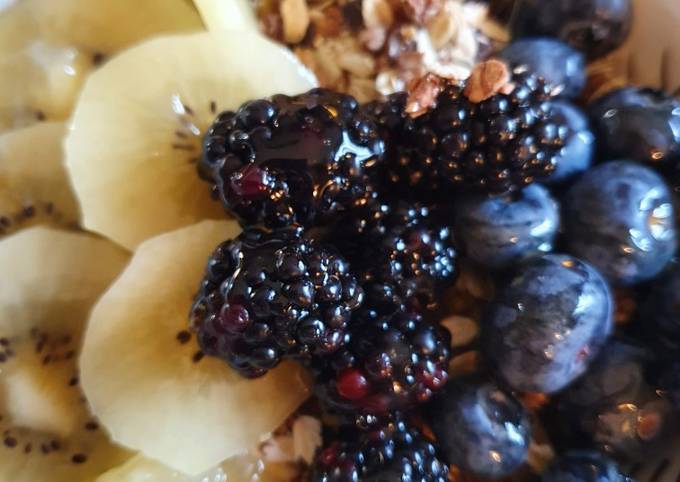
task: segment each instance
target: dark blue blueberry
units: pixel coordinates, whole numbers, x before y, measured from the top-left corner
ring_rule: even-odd
[[[517,0],[510,26],[513,38],[543,36],[557,37],[579,50],[587,54],[589,58],[599,57],[613,50],[622,44],[628,35],[631,25],[633,9],[630,0]]]
[[[626,161],[614,161],[594,167],[581,177],[568,192],[564,204],[564,224],[568,249],[572,254],[593,264],[614,284],[631,285],[650,279],[659,274],[672,258],[676,250],[677,236],[672,194],[662,178],[653,171],[637,163]]]
[[[597,137],[601,160],[608,160],[624,158],[638,161],[670,174],[676,174],[680,160],[680,100],[660,91],[646,88],[626,87],[612,92],[595,101],[588,107],[593,129]]]
[[[550,466],[543,475],[542,482],[634,482],[631,478],[621,473],[617,465],[614,461],[598,452],[594,451],[573,451],[565,454],[556,459]]]
[[[527,414],[521,404],[509,393],[477,375],[470,375],[450,381],[441,397],[436,401],[431,412],[433,430],[443,454],[447,461],[467,471],[486,477],[499,477],[510,474],[525,461],[530,440],[530,426]]]
[[[587,374],[562,393],[557,399],[558,419],[563,427],[563,433],[575,436],[584,436],[600,449],[609,453],[632,460],[638,460],[662,444],[668,434],[674,427],[674,417],[672,405],[645,376],[650,364],[654,362],[654,356],[649,350],[631,342],[615,339],[606,346]]]
[[[554,93],[567,97],[577,97],[585,87],[586,79],[585,59],[582,53],[574,49],[560,40],[549,38],[532,38],[516,40],[503,49],[497,56],[509,64],[512,69],[519,68],[528,70],[543,78],[553,89]]]
[[[455,206],[455,229],[457,240],[468,257],[480,265],[492,269],[501,269],[517,263],[530,256],[551,251],[556,233],[559,227],[559,207],[545,187],[533,184],[518,192],[496,197],[476,196],[461,199]]]
[[[579,108],[567,101],[558,100],[552,103],[554,114],[559,124],[566,124],[570,129],[570,133],[566,140],[553,174],[543,182],[550,184],[564,182],[586,171],[591,165],[595,151],[595,137],[589,126],[588,118]]]
[[[483,322],[485,351],[486,357],[499,377],[513,389],[518,391],[552,393],[560,390],[584,373],[611,333],[613,304],[611,294],[606,281],[593,267],[573,257],[562,255],[546,255],[528,262],[508,284],[500,289],[497,299],[491,304]]]
[[[680,264],[674,263],[668,272],[654,282],[650,287],[649,297],[645,300],[641,311],[640,322],[645,335],[649,335],[657,343],[660,348],[673,350],[680,353]]]

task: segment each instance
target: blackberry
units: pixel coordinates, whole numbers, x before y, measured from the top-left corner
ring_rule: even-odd
[[[403,95],[390,98],[382,105],[373,104],[367,112],[375,117],[383,132],[390,131],[392,136],[383,138],[398,140],[387,153],[382,171],[383,192],[398,195],[409,193],[417,198],[438,201],[450,199],[453,191],[480,191],[498,194],[521,188],[537,180],[548,177],[555,170],[570,129],[567,123],[553,111],[551,104],[554,92],[543,80],[527,72],[515,71],[512,80],[514,88],[510,94],[499,93],[479,103],[472,103],[464,94],[464,85],[448,84],[437,97],[435,107],[415,120],[402,112],[405,105]]]
[[[450,333],[440,325],[423,320],[418,314],[397,313],[389,317],[382,317],[375,320],[355,317],[350,326],[350,339],[346,345],[331,356],[321,359],[313,359],[312,368],[315,373],[317,394],[324,407],[339,414],[366,415],[381,417],[396,410],[404,410],[429,400],[433,394],[442,388],[448,378],[447,372],[450,355]]]
[[[422,155],[420,151],[429,149],[432,144],[432,140],[429,131],[425,129],[411,116],[406,111],[408,95],[405,91],[389,95],[384,101],[373,101],[362,107],[364,113],[375,121],[379,132],[385,143],[385,162],[381,163],[379,176],[382,180],[381,196],[394,196],[397,200],[403,198],[434,201],[437,194],[440,194],[438,172],[432,157]]]
[[[343,432],[344,437],[331,443],[318,454],[313,469],[312,482],[381,482],[390,481],[413,482],[448,482],[448,466],[439,459],[436,449],[420,432],[400,420],[365,432],[349,430]]]
[[[356,278],[348,272],[348,263],[334,251],[302,236],[300,228],[293,227],[269,232],[253,228],[246,230],[235,239],[222,243],[210,257],[205,275],[191,311],[192,324],[197,333],[201,348],[206,354],[222,358],[243,375],[249,377],[261,376],[280,361],[282,357],[302,357],[327,354],[336,350],[345,342],[347,325],[351,314],[362,302],[363,294]]]
[[[384,203],[374,197],[371,201],[347,216],[331,231],[329,236],[347,258],[351,260],[355,272],[359,273],[366,295],[364,310],[373,316],[388,315],[393,312],[407,310],[419,312],[436,308],[438,295],[443,288],[452,284],[456,273],[455,265],[457,255],[453,242],[451,230],[444,222],[442,212],[431,209],[423,204],[402,202]]]
[[[321,220],[331,218],[338,212],[349,207],[372,188],[371,174],[383,153],[384,145],[373,122],[360,112],[357,101],[351,96],[320,89],[314,89],[304,94],[292,97],[281,95],[246,103],[235,112],[223,112],[217,118],[204,138],[204,153],[199,166],[199,174],[214,185],[214,191],[226,208],[236,214],[244,225],[263,224],[269,227],[279,227],[293,224],[312,225]]]

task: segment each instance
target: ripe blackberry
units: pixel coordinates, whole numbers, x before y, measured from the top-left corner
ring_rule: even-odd
[[[412,204],[405,202],[383,203],[374,197],[370,202],[351,213],[332,230],[329,238],[351,262],[355,272],[359,273],[366,295],[364,310],[372,316],[388,315],[394,312],[407,310],[419,312],[436,307],[438,295],[443,288],[452,284],[455,276],[456,253],[450,228],[444,223],[442,213],[417,203]]]
[[[402,97],[393,97],[380,107],[373,105],[371,111],[383,129],[392,129],[393,137],[400,142],[387,153],[383,173],[383,193],[411,193],[419,198],[438,200],[450,198],[452,190],[480,191],[498,194],[521,188],[539,179],[549,176],[555,169],[570,129],[566,122],[556,115],[551,106],[552,91],[544,81],[526,72],[515,72],[512,79],[515,88],[508,94],[499,93],[479,103],[473,103],[464,94],[464,85],[448,84],[437,97],[435,106],[425,114],[413,120],[403,113],[405,102]]]
[[[349,207],[371,189],[371,173],[385,148],[372,121],[359,112],[358,104],[354,97],[321,89],[314,89],[304,94],[292,97],[281,95],[246,103],[235,112],[223,112],[217,118],[204,139],[204,154],[199,166],[199,175],[214,184],[214,191],[226,208],[236,214],[245,225],[262,224],[271,228],[294,224],[311,225]]]
[[[322,404],[331,411],[343,414],[381,416],[397,410],[404,410],[429,400],[434,393],[443,387],[448,377],[447,369],[450,356],[450,333],[439,325],[422,319],[418,314],[398,313],[391,316],[373,320],[355,316],[350,327],[350,340],[345,346],[329,357],[313,359],[312,368],[315,373],[317,393]]]
[[[261,376],[278,363],[282,357],[305,357],[312,354],[323,355],[335,351],[345,342],[347,325],[351,314],[362,302],[363,293],[355,277],[348,273],[348,263],[334,251],[302,237],[300,228],[286,228],[271,232],[253,228],[245,231],[235,239],[222,243],[211,256],[192,309],[191,318],[202,350],[207,354],[225,359],[233,367],[247,377]]]
[[[439,181],[437,168],[432,157],[420,154],[423,149],[429,149],[432,143],[429,130],[425,129],[411,116],[406,111],[408,95],[405,91],[389,95],[384,101],[374,101],[362,106],[363,112],[377,124],[379,133],[385,142],[385,162],[381,163],[379,176],[382,180],[383,187],[381,195],[401,199],[436,200],[436,194],[440,194],[438,187]]]
[[[331,443],[318,454],[313,469],[312,482],[374,482],[395,481],[406,482],[448,482],[448,466],[439,459],[436,449],[420,432],[401,421],[396,421],[381,427],[377,427],[367,432],[355,431],[343,431],[344,437]]]

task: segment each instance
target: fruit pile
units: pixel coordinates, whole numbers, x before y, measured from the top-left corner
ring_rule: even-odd
[[[78,0],[64,0],[64,10],[49,10],[46,0],[24,0],[0,14],[0,25],[19,25],[17,66],[40,44],[92,57],[87,77],[76,70],[65,97],[60,75],[53,78],[54,91],[29,83],[13,102],[0,103],[0,128],[33,125],[0,133],[0,318],[0,481],[101,482],[224,482],[464,482],[469,481],[628,482],[675,441],[680,414],[680,272],[679,260],[680,100],[663,90],[629,85],[595,97],[587,66],[622,47],[632,26],[632,3],[624,0],[516,0],[509,25],[512,40],[475,67],[465,81],[426,74],[405,91],[363,104],[347,93],[318,87],[314,78],[288,50],[257,33],[247,4],[196,0],[197,11],[183,1],[146,5],[128,28],[103,42],[87,28],[70,28]],[[210,32],[158,37],[127,47],[158,32],[191,30],[201,13]],[[112,21],[121,7],[111,5],[98,14],[83,7],[79,17],[96,29],[110,6]],[[670,465],[666,460],[652,469],[657,479]],[[40,6],[46,17],[28,18]]]

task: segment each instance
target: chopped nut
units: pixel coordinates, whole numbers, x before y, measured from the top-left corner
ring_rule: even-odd
[[[415,81],[409,87],[409,95],[405,110],[411,117],[417,117],[425,113],[435,104],[437,95],[441,92],[443,85],[443,79],[433,74],[427,74],[422,78]]]
[[[464,93],[471,102],[478,103],[490,98],[501,91],[510,81],[511,76],[508,66],[500,60],[492,59],[485,62],[478,64],[473,70],[468,80]]]
[[[451,359],[448,370],[449,374],[451,378],[475,372],[479,366],[481,357],[479,351],[469,351]]]
[[[265,441],[260,447],[260,452],[263,460],[267,462],[294,462],[296,458],[295,456],[294,439],[292,435],[288,434],[286,435],[282,435],[274,436]]]
[[[369,51],[373,52],[377,52],[381,50],[385,44],[387,37],[387,29],[380,27],[374,27],[363,30],[359,35],[359,38],[362,43]]]
[[[375,70],[375,60],[372,55],[358,51],[352,50],[346,50],[339,53],[337,60],[338,65],[343,69],[348,71],[356,76],[365,78],[371,76]]]
[[[280,13],[283,23],[283,38],[286,43],[293,44],[301,42],[304,38],[310,23],[310,15],[306,0],[282,0],[280,6]]]
[[[349,81],[348,93],[356,98],[361,103],[365,103],[375,99],[378,95],[376,88],[376,83],[373,78],[367,78],[351,77]]]
[[[436,16],[428,25],[427,29],[432,43],[435,48],[440,48],[452,41],[459,31],[463,26],[464,20],[462,14],[462,6],[457,2],[447,2],[442,10],[440,15]]]
[[[260,22],[262,30],[267,36],[273,39],[281,41],[283,37],[283,25],[281,17],[278,13],[268,13],[260,17]]]
[[[404,13],[409,19],[419,25],[425,25],[439,14],[443,6],[443,0],[401,0],[401,6]]]
[[[322,10],[312,10],[311,15],[312,21],[316,29],[316,34],[324,38],[337,37],[342,32],[343,22],[343,14],[340,8],[336,4]]]
[[[312,464],[317,449],[322,446],[321,425],[321,421],[314,417],[303,415],[295,420],[292,427],[293,437],[293,450],[295,459],[302,460],[308,464]]]
[[[445,318],[440,322],[451,334],[451,347],[461,347],[469,344],[479,335],[479,324],[471,318],[453,315]]]
[[[391,6],[387,0],[362,0],[362,12],[364,23],[367,28],[379,28],[388,29],[394,24],[394,13]]]

